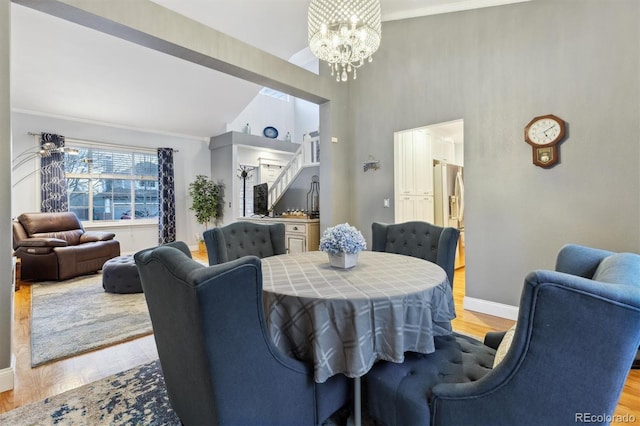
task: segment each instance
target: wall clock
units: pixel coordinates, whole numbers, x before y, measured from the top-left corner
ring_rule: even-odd
[[[535,117],[524,128],[525,140],[532,147],[533,155],[533,164],[545,168],[551,167],[558,162],[559,156],[558,143],[565,137],[565,121],[554,115],[551,114],[547,115]]]

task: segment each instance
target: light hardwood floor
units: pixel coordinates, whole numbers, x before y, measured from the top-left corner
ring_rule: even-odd
[[[15,388],[11,391],[0,393],[0,413],[49,397],[157,359],[157,353],[152,335],[82,355],[32,368],[30,364],[30,318],[31,288],[28,283],[21,283],[20,288],[15,295],[14,351],[16,358]],[[457,270],[455,275],[454,294],[457,316],[453,323],[454,330],[482,337],[487,331],[504,330],[511,326],[513,322],[505,319],[463,310],[462,305],[465,284],[464,275],[464,268]],[[632,424],[640,424],[640,370],[632,370],[627,380],[615,414],[629,419],[632,415],[635,420]],[[206,261],[206,255],[195,252],[193,257]],[[631,424],[621,422],[612,424]]]

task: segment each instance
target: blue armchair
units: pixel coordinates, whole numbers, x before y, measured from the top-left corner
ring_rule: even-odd
[[[237,259],[244,256],[250,255],[262,258],[286,253],[285,228],[284,223],[264,224],[259,224],[246,221],[238,221],[222,227],[218,227],[207,230],[203,234],[208,255],[209,264],[213,265]]]
[[[562,248],[557,258],[556,271],[534,271],[525,278],[517,324],[511,345],[502,361],[493,367],[494,351],[479,342],[464,336],[456,335],[438,338],[436,352],[426,355],[408,354],[403,364],[381,362],[375,365],[365,378],[372,416],[384,425],[557,425],[584,422],[588,413],[612,416],[640,342],[640,255],[628,253],[615,253],[569,244]]]
[[[283,355],[273,343],[266,328],[262,300],[262,276],[260,259],[250,256],[209,267],[203,266],[175,247],[162,246],[136,253],[134,257],[139,271],[149,310],[160,361],[171,405],[184,425],[252,425],[318,425],[346,403],[349,394],[347,378],[338,374],[320,385],[313,381],[313,366]]]
[[[459,230],[449,227],[441,227],[425,222],[411,221],[397,224],[386,224],[374,222],[372,226],[372,251],[395,253],[424,259],[437,264],[445,270],[452,287],[455,269],[455,257],[459,234]]]

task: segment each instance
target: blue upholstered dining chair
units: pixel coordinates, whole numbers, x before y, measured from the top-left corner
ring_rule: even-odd
[[[376,222],[372,223],[372,251],[386,252],[411,256],[419,258],[435,263],[444,269],[452,287],[455,269],[455,257],[459,234],[457,229],[449,227],[443,227],[420,221],[411,221],[397,224],[385,224]]]
[[[136,253],[134,257],[139,271],[150,315],[162,370],[171,406],[184,425],[309,425],[320,424],[348,401],[348,379],[342,375],[333,376],[323,384],[314,383],[313,366],[286,356],[277,349],[267,331],[263,308],[261,260],[252,255],[207,268],[174,247],[161,246]]]
[[[250,255],[262,258],[286,253],[285,228],[284,223],[262,224],[254,223],[247,221],[238,221],[228,225],[207,230],[203,234],[208,255],[209,264],[213,265],[237,259],[244,256]]]
[[[629,253],[616,253],[575,245],[566,245],[558,254],[555,271],[538,270],[525,277],[517,324],[510,344],[507,338],[501,342],[497,353],[505,357],[494,365],[496,354],[494,350],[474,339],[458,334],[436,338],[436,352],[425,355],[407,353],[404,364],[378,362],[364,378],[372,417],[384,425],[492,425],[569,425],[592,422],[590,415],[612,416],[640,342],[640,255]]]

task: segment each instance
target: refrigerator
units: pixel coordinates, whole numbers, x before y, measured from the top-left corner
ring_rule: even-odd
[[[434,162],[434,223],[439,226],[448,227],[453,227],[459,229],[464,229],[464,196],[463,167],[442,162]]]
[[[434,162],[434,223],[439,226],[456,228],[461,232],[456,251],[455,262],[455,269],[465,266],[464,211],[464,193],[463,170],[463,166],[452,165],[442,162]]]

